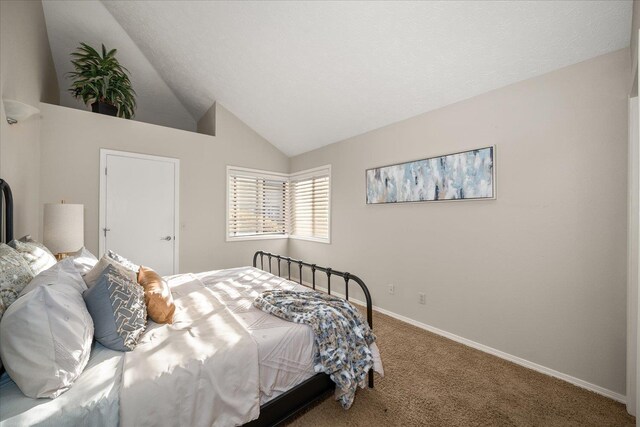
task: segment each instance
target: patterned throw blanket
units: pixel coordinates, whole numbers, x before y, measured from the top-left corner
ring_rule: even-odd
[[[314,357],[315,372],[325,372],[336,384],[336,398],[346,410],[353,404],[357,386],[364,387],[367,373],[373,365],[372,353],[369,347],[375,340],[375,336],[356,308],[344,299],[313,291],[307,292],[279,290],[271,290],[263,293],[255,299],[254,306],[264,311],[286,320],[309,325],[313,330],[318,351]]]

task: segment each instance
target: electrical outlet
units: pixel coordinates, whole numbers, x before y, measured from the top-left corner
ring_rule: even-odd
[[[425,305],[426,303],[426,294],[424,293],[419,293],[419,303]]]
[[[388,287],[388,293],[390,294],[394,294],[395,292],[395,285],[393,284],[389,284]]]

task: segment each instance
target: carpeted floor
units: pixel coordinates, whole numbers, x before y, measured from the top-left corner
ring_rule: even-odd
[[[385,378],[376,377],[375,389],[359,389],[352,409],[346,411],[330,396],[291,422],[290,426],[491,426],[635,426],[635,418],[627,414],[624,405],[567,383],[460,344],[379,313],[374,313],[374,331],[377,336],[385,370]]]

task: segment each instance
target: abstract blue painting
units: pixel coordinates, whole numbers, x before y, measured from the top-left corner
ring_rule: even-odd
[[[367,189],[366,204],[454,200],[495,199],[495,181],[494,146],[477,149],[399,164],[370,169],[366,170],[366,181]]]

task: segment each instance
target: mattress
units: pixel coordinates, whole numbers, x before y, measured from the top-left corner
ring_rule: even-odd
[[[102,426],[117,426],[119,421],[119,399],[123,368],[124,353],[108,349],[95,342],[88,364],[83,372],[70,389],[55,399],[34,399],[24,396],[15,383],[11,380],[6,372],[0,377],[0,426],[59,426],[63,425]]]

